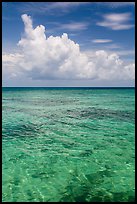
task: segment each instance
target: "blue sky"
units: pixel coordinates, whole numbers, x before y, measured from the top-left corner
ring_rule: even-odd
[[[102,3],[97,2],[93,3],[87,2],[33,2],[2,2],[2,32],[3,66],[3,86],[134,86],[134,59],[135,55],[134,51],[135,47],[135,30],[134,26],[135,22],[135,7],[133,2],[120,2]],[[29,33],[36,33],[32,47],[32,40],[28,34],[23,30],[31,25],[33,28]],[[39,52],[39,59],[36,59],[38,54],[34,53],[35,50],[38,51],[43,44],[43,52]],[[38,32],[35,31],[35,28],[40,25],[45,27],[46,31],[45,32],[41,26],[37,28]],[[63,33],[67,33],[67,37],[62,38]],[[74,59],[76,54],[78,61],[77,63]],[[27,44],[24,44],[24,40],[26,40]],[[80,45],[78,49],[76,44]],[[109,65],[111,66],[111,70],[109,70]],[[26,15],[21,18],[24,13]],[[54,36],[51,40],[50,36]],[[42,42],[38,42],[40,38]],[[67,55],[63,55],[64,51]],[[25,70],[25,66],[29,66]]]

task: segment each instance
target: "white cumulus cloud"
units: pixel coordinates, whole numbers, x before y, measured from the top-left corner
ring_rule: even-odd
[[[47,38],[46,35],[46,28],[42,25],[33,28],[32,20],[30,16],[23,14],[22,17],[25,27],[25,31],[24,35],[18,43],[20,49],[20,53],[9,54],[3,53],[3,68],[6,75],[10,74],[11,76],[15,77],[21,74],[25,74],[26,76],[30,77],[34,80],[57,79],[98,79],[113,80],[117,79],[121,80],[134,79],[134,75],[135,64],[125,64],[119,57],[116,53],[109,54],[103,50],[96,51],[89,54],[85,52],[81,52],[78,44],[68,38],[68,36],[65,32],[62,36],[57,36],[55,37],[51,36]]]

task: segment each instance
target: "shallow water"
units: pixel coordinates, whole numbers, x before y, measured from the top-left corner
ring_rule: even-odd
[[[134,164],[135,154],[134,150],[135,136],[135,102],[134,89],[116,89],[62,88],[3,88],[2,97],[2,193],[2,198],[4,202],[35,201],[75,202],[110,201],[108,202],[119,201],[134,201],[135,197],[135,174],[135,162]]]

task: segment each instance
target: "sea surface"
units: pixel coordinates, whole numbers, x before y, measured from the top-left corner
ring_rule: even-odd
[[[31,202],[35,201],[56,202],[96,202],[108,202],[121,201],[134,202],[135,198],[135,92],[134,88],[3,88],[2,91],[2,198],[3,202]]]

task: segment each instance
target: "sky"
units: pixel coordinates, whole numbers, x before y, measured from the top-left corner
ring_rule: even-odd
[[[135,86],[135,6],[134,2],[2,2],[2,83],[3,87],[38,87],[42,86],[47,87],[71,87],[69,86],[78,87],[118,87],[120,86],[125,87]]]

